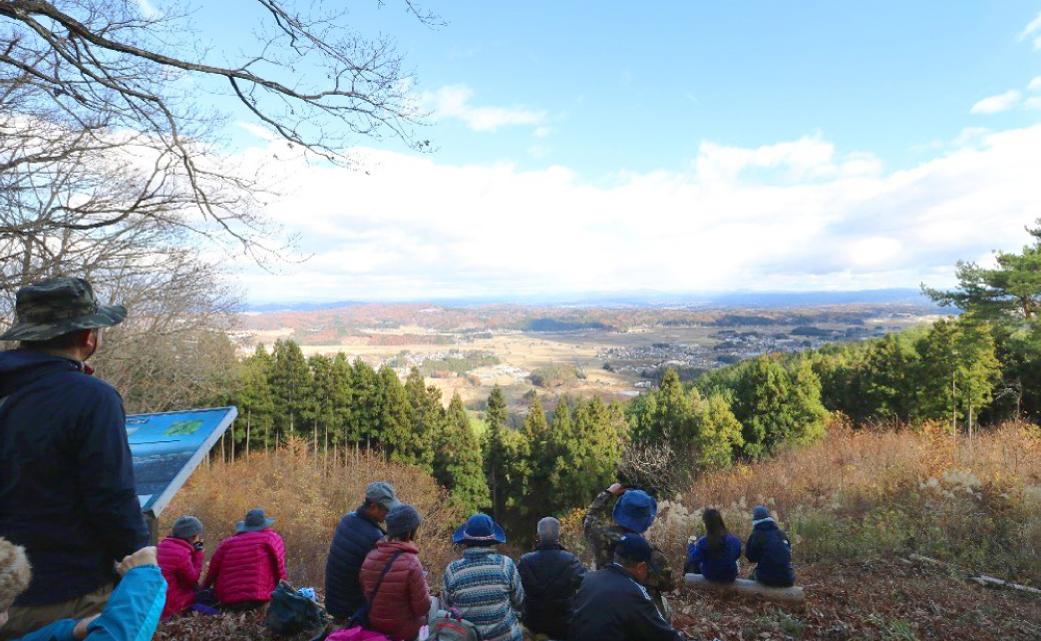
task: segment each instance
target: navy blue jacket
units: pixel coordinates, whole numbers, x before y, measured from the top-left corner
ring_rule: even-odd
[[[742,547],[741,541],[738,537],[728,534],[725,540],[724,549],[716,555],[709,549],[706,537],[702,537],[695,543],[688,544],[688,554],[685,572],[702,574],[709,581],[725,583],[732,582],[736,579],[738,571],[737,562],[741,555]]]
[[[339,620],[348,619],[365,603],[365,596],[360,585],[359,572],[367,554],[376,547],[376,543],[385,535],[383,529],[364,512],[362,507],[355,511],[344,516],[337,525],[327,560],[325,579],[325,606],[330,615]]]
[[[573,600],[573,610],[567,640],[572,641],[684,641],[684,637],[677,632],[662,618],[645,588],[635,581],[627,570],[616,564],[612,564],[601,570],[587,574]]]
[[[795,580],[791,556],[791,545],[787,536],[777,525],[771,517],[756,522],[746,545],[746,559],[757,564],[754,576],[757,581],[766,585],[777,587],[791,587]]]
[[[525,554],[518,564],[525,595],[522,617],[525,626],[533,632],[547,635],[552,639],[562,639],[567,637],[568,619],[572,598],[581,584],[587,570],[576,556],[557,544],[540,545],[536,551]]]
[[[113,387],[85,373],[79,362],[40,352],[20,349],[0,353],[0,398],[7,397],[0,409],[0,536],[25,547],[33,569],[32,583],[16,602],[18,606],[47,605],[82,596],[114,580],[114,562],[148,544],[149,535],[136,494],[131,454],[128,446],[122,400]]]

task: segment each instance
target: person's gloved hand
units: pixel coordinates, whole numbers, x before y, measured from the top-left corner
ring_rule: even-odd
[[[204,548],[204,541],[200,539],[193,544],[194,549],[197,551],[202,551]]]

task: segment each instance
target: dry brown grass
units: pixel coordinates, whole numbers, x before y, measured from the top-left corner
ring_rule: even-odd
[[[451,549],[450,534],[466,518],[448,503],[447,494],[430,476],[417,468],[387,462],[377,456],[352,452],[335,461],[309,455],[306,443],[297,439],[272,454],[252,453],[248,462],[241,458],[231,463],[199,468],[164,513],[161,532],[166,533],[181,514],[194,514],[204,523],[208,554],[212,553],[220,539],[233,534],[235,525],[250,508],[261,507],[276,521],[273,527],[286,541],[289,580],[295,585],[323,587],[326,558],[334,529],[342,515],[358,506],[369,483],[379,480],[392,484],[401,500],[415,506],[425,519],[419,533],[420,558],[429,572],[428,580],[435,590],[439,588],[443,569],[456,555]]]
[[[1036,425],[1008,424],[972,439],[931,432],[893,431],[887,432],[855,431],[835,424],[826,438],[812,446],[790,450],[767,462],[738,465],[730,469],[704,475],[675,502],[664,502],[651,534],[678,562],[683,556],[688,535],[701,533],[700,514],[706,507],[720,508],[731,532],[745,538],[750,533],[750,509],[756,504],[768,504],[792,538],[796,562],[859,559],[916,552],[950,561],[969,569],[1041,584],[1041,431]]]

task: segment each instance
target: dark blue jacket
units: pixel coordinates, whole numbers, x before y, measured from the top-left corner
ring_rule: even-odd
[[[737,562],[741,556],[742,546],[740,539],[733,535],[728,534],[725,540],[724,548],[719,554],[715,554],[709,549],[706,537],[701,537],[697,542],[688,544],[688,554],[685,572],[702,574],[709,581],[725,583],[732,582],[736,579],[738,572]]]
[[[121,398],[113,387],[85,373],[79,362],[30,350],[14,350],[0,353],[0,398],[7,397],[0,409],[0,536],[25,547],[34,572],[29,588],[15,603],[21,606],[52,604],[82,596],[114,580],[114,562],[148,544],[149,534],[138,502]]]
[[[794,585],[794,571],[791,558],[791,545],[787,536],[776,524],[771,517],[756,522],[746,545],[746,558],[750,561],[758,564],[754,576],[757,581],[766,585],[777,587],[789,587]]]
[[[524,625],[533,632],[547,635],[552,639],[562,639],[567,637],[568,619],[572,598],[581,584],[587,570],[576,556],[559,545],[550,544],[537,547],[536,551],[525,554],[518,564],[525,595],[522,617]]]
[[[573,610],[567,640],[572,641],[684,641],[684,637],[677,632],[662,618],[645,588],[635,581],[627,570],[616,564],[612,564],[601,570],[587,574],[573,600]]]
[[[383,529],[360,509],[344,516],[337,526],[327,559],[325,582],[325,603],[327,611],[336,619],[349,619],[365,602],[365,596],[360,585],[359,572],[367,554],[376,547],[376,543],[385,535]]]

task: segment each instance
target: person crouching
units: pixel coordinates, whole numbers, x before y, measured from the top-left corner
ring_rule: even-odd
[[[411,641],[417,638],[421,627],[426,624],[431,605],[430,591],[418,555],[419,550],[414,541],[422,519],[417,510],[409,505],[402,505],[389,511],[386,517],[387,537],[379,541],[376,548],[367,554],[359,575],[362,588],[370,605],[369,628],[392,638]]]
[[[224,540],[218,545],[210,564],[203,588],[215,587],[218,602],[229,609],[244,610],[261,607],[270,600],[271,594],[280,581],[286,578],[285,549],[283,539],[270,527],[276,519],[266,517],[263,509],[253,509],[248,512],[244,521],[238,522],[235,535]]]
[[[170,535],[158,543],[158,564],[168,584],[166,603],[161,618],[165,619],[189,609],[194,603],[204,563],[204,544],[201,538],[203,527],[201,522],[196,517],[187,515],[181,517],[175,522]]]

